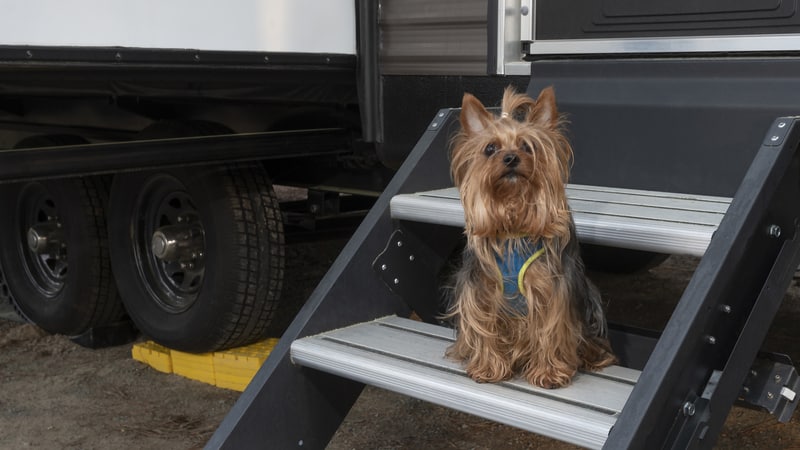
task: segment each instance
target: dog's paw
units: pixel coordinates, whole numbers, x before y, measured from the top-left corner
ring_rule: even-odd
[[[547,389],[554,389],[564,387],[570,384],[576,371],[565,372],[561,372],[551,368],[548,368],[544,370],[530,370],[525,373],[525,377],[530,384],[539,387]]]
[[[495,383],[511,379],[513,377],[513,373],[509,367],[503,366],[497,367],[484,367],[479,369],[473,368],[467,368],[467,374],[470,378],[479,383]]]

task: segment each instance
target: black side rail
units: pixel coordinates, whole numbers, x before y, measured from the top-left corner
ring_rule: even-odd
[[[711,448],[733,404],[737,399],[771,323],[800,261],[800,240],[797,235],[800,224],[800,117],[782,117],[774,122],[740,186],[726,214],[645,367],[604,447],[610,449],[633,448]],[[780,395],[781,386],[774,386],[772,397]]]

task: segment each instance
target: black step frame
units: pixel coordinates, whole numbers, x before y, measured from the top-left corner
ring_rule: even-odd
[[[604,448],[711,448],[742,386],[800,261],[800,240],[797,233],[800,226],[800,126],[796,117],[777,118],[768,132],[718,229],[650,357]]]
[[[800,221],[800,157],[797,152],[800,135],[798,118],[781,118],[775,122],[750,168],[728,212],[668,324],[657,343],[641,377],[608,440],[606,448],[711,447],[743,383],[800,259],[800,239],[795,239]],[[209,442],[206,448],[324,448],[359,395],[364,385],[321,372],[292,365],[289,352],[292,340],[390,314],[409,315],[411,306],[424,312],[425,320],[435,320],[434,308],[419,308],[419,303],[437,303],[441,293],[431,291],[438,267],[442,267],[461,236],[461,229],[437,230],[435,242],[425,242],[425,232],[419,224],[397,223],[390,218],[389,204],[393,195],[450,187],[447,154],[449,140],[456,128],[458,110],[449,109],[438,113],[416,146],[271,354]],[[394,277],[381,274],[381,258],[386,258],[387,243],[392,244],[400,228],[404,245],[413,245],[428,258],[424,271],[404,263],[396,265],[404,277],[413,276],[422,289],[388,289]],[[652,342],[652,338],[623,329],[615,331],[615,346],[630,343]],[[406,251],[395,253],[401,258],[409,257]]]
[[[341,423],[363,388],[362,384],[314,370],[292,365],[289,353],[291,343],[299,338],[393,314],[408,317],[411,308],[400,297],[389,290],[381,279],[373,273],[373,262],[384,250],[396,226],[390,215],[390,200],[394,195],[450,187],[448,157],[449,139],[457,129],[458,110],[445,109],[438,112],[410,154],[296,317],[270,355],[207,444],[207,449],[284,448],[324,448]],[[450,237],[455,243],[462,232],[451,227]],[[441,265],[448,256],[440,253],[440,262],[428,261],[433,265]],[[429,292],[430,299],[438,298],[438,292]]]

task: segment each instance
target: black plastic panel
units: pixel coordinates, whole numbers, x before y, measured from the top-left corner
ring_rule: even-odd
[[[800,114],[800,58],[766,59],[719,59],[624,60],[568,60],[533,63],[528,93],[535,97],[542,88],[551,85],[555,87],[559,110],[568,115],[570,135],[576,155],[571,180],[578,183],[728,196],[733,195],[775,117]]]
[[[536,40],[556,39],[621,38],[673,36],[733,35],[767,33],[771,34],[800,32],[800,17],[798,13],[798,0],[708,0],[700,2],[693,0],[662,0],[645,2],[634,0],[561,0],[557,1],[540,1],[536,3]]]
[[[505,86],[515,86],[518,91],[524,91],[529,77],[449,76],[384,76],[382,89],[384,106],[384,142],[379,152],[379,156],[382,162],[390,167],[399,167],[438,111],[443,108],[460,107],[464,92],[469,92],[475,95],[487,106],[498,106]]]

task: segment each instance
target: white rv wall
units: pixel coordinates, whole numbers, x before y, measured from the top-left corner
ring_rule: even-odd
[[[0,0],[0,45],[130,47],[142,48],[274,52],[354,54],[356,50],[355,4],[353,0],[65,0]]]

